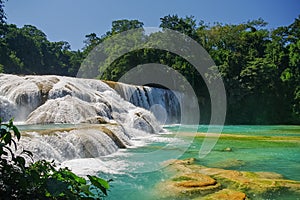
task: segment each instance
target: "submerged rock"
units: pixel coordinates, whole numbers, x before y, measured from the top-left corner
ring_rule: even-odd
[[[242,192],[234,190],[228,189],[224,189],[212,194],[205,196],[207,197],[201,198],[197,198],[193,200],[242,200],[246,199],[246,194]]]
[[[246,165],[246,162],[242,160],[234,159],[227,159],[225,160],[219,161],[211,164],[212,167],[221,168],[225,168],[240,167]]]
[[[188,188],[191,187],[203,187],[207,186],[214,185],[216,184],[216,180],[206,175],[197,173],[193,173],[189,174],[185,174],[178,177],[173,178],[172,181],[179,182],[175,184],[176,186]]]
[[[250,198],[254,197],[259,198],[280,197],[284,197],[284,193],[296,193],[300,195],[300,182],[291,180],[283,179],[283,177],[279,174],[271,172],[252,172],[231,170],[227,170],[219,168],[210,168],[195,164],[195,159],[189,159],[185,160],[171,160],[166,170],[175,175],[169,180],[164,181],[158,184],[157,190],[161,192],[163,198],[194,199],[237,199],[235,200]]]
[[[187,166],[194,164],[194,159],[188,159],[186,160],[177,160],[170,163],[168,169],[174,172],[175,170],[176,175],[172,179],[161,182],[158,186],[158,190],[161,191],[161,197],[166,199],[178,197],[183,198],[188,198],[190,199],[199,196],[204,196],[212,193],[217,191],[221,189],[221,184],[219,183],[213,178],[207,175],[195,172]]]
[[[228,147],[226,148],[222,151],[228,152],[232,152],[233,151],[231,147]]]

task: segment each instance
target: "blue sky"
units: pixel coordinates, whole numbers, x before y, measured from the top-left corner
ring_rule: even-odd
[[[148,1],[144,0],[85,0],[25,0],[10,0],[5,3],[5,9],[8,19],[8,23],[13,23],[21,27],[26,24],[34,25],[47,34],[49,41],[69,41],[73,50],[81,49],[86,35],[93,32],[100,36],[111,28],[111,21],[119,19],[137,19],[143,22],[145,27],[158,27],[160,23],[160,18],[169,14],[177,14],[182,17],[193,15],[197,21],[203,20],[208,23],[219,22],[224,23],[235,24],[245,22],[261,17],[269,23],[268,28],[274,28],[291,24],[300,13],[300,4],[299,0],[208,0],[155,0]]]

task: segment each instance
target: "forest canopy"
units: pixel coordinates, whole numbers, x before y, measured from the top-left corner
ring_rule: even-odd
[[[202,45],[215,62],[225,85],[228,100],[226,124],[300,124],[300,15],[296,18],[292,24],[270,30],[266,28],[267,23],[262,19],[254,20],[239,24],[224,24],[220,23],[208,24],[203,21],[198,21],[192,16],[180,17],[176,15],[170,15],[160,18],[160,29],[172,29],[187,35]],[[7,24],[2,0],[0,0],[0,73],[27,74],[47,74],[71,76],[76,76],[82,62],[91,51],[100,43],[114,35],[125,31],[137,28],[143,28],[143,22],[136,20],[129,20],[125,19],[113,21],[111,29],[101,36],[91,33],[87,34],[84,40],[84,48],[76,51],[71,50],[70,45],[67,41],[52,42],[47,39],[47,35],[33,25],[26,25],[19,27],[13,24]],[[148,63],[157,63],[169,66],[176,70],[186,78],[192,86],[200,100],[199,105],[202,112],[202,123],[209,122],[210,102],[208,91],[200,74],[196,72],[192,65],[178,55],[165,51],[145,48],[127,53],[110,64],[102,74],[101,79],[117,81],[125,73],[138,65]],[[105,50],[110,53],[117,49],[109,48]]]

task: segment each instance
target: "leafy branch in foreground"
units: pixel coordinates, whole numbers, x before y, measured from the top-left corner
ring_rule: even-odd
[[[22,136],[16,126],[13,124],[13,120],[11,120],[7,123],[2,123],[0,118],[0,195],[1,199],[100,199],[106,195],[110,187],[109,183],[111,180],[107,181],[98,177],[89,175],[87,176],[89,181],[75,174],[67,168],[57,168],[53,160],[51,163],[45,160],[40,160],[33,163],[27,163],[24,155],[32,159],[33,155],[32,152],[24,150],[18,155],[15,153],[17,150],[17,144],[14,138],[16,138],[18,142]]]

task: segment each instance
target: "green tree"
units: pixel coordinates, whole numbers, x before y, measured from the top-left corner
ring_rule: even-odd
[[[0,0],[0,23],[2,24],[6,22],[6,15],[4,9],[4,0]]]
[[[211,80],[219,77],[223,79],[226,89],[228,101],[228,112],[227,123],[299,123],[299,82],[300,78],[299,65],[300,55],[299,51],[300,23],[300,17],[296,18],[294,22],[288,26],[279,27],[273,30],[266,30],[267,23],[261,19],[254,20],[239,24],[228,24],[214,23],[213,25],[205,24],[203,20],[198,23],[192,16],[182,18],[177,15],[168,15],[160,18],[162,31],[158,33],[144,34],[143,23],[137,20],[129,20],[125,19],[113,21],[111,29],[100,37],[93,33],[86,35],[85,46],[82,51],[71,51],[68,43],[63,41],[55,42],[48,41],[46,35],[35,27],[30,25],[19,28],[11,24],[0,23],[0,63],[5,73],[40,74],[76,75],[79,68],[85,73],[85,77],[92,78],[102,73],[102,79],[118,81],[124,74],[137,65],[148,63],[160,63],[171,67],[183,75],[190,83],[201,100],[198,104],[203,104],[202,113],[209,113],[210,101],[204,78]],[[175,45],[168,35],[168,29],[180,32],[190,37],[198,42],[206,49],[217,65],[212,67],[219,70],[219,74],[206,73],[207,77],[201,77],[194,67],[183,58],[170,52],[154,49],[153,45],[162,48],[164,44]],[[141,28],[125,39],[112,37],[116,34],[136,28]],[[261,114],[255,110],[255,102],[259,98],[263,103],[261,109],[266,114]],[[186,48],[181,48],[182,54],[188,55],[191,51],[186,44],[180,44]],[[139,47],[143,42],[150,47],[128,52],[132,48]],[[275,108],[277,114],[270,115]],[[92,51],[100,43],[99,49]],[[119,58],[115,55],[124,55]],[[4,0],[1,5],[2,11]]]
[[[170,15],[160,18],[160,20],[161,22],[159,27],[162,28],[166,28],[177,31],[189,36],[190,37],[197,41],[198,41],[198,36],[196,33],[196,21],[194,18],[194,16],[187,16],[184,18],[182,18],[177,15]]]
[[[86,45],[84,49],[84,55],[90,54],[81,68],[81,76],[91,78],[95,77],[100,74],[103,75],[99,78],[106,80],[117,80],[125,73],[130,69],[138,64],[140,60],[135,58],[136,52],[131,52],[125,55],[121,58],[116,57],[122,52],[126,53],[128,49],[139,45],[144,37],[144,33],[142,27],[143,23],[136,20],[117,20],[112,22],[112,29],[100,38],[94,33],[85,36],[88,38],[84,41]],[[121,37],[110,37],[124,31],[127,31],[139,28],[141,28],[136,31],[129,37],[123,38],[119,35]],[[101,44],[100,48],[91,53],[95,46],[105,40],[107,41]],[[110,65],[108,64],[113,63]]]
[[[283,73],[285,79],[285,83],[287,86],[287,88],[290,92],[289,100],[291,100],[293,119],[299,119],[300,117],[300,86],[299,88],[300,82],[300,29],[300,16],[298,16],[295,20],[288,28],[288,35],[287,39],[288,41],[287,50],[288,48],[289,67]]]
[[[77,74],[83,60],[84,60],[85,56],[83,52],[79,50],[75,51],[65,51],[66,56],[69,58],[68,61],[68,66],[67,68],[68,70],[66,75],[73,76],[75,77]]]
[[[14,25],[5,25],[0,26],[0,42],[2,45],[0,46],[1,58],[0,62],[3,66],[5,73],[28,74],[47,74],[68,75],[75,76],[82,60],[83,60],[83,56],[81,52],[70,51],[70,47],[69,43],[64,41],[54,42],[48,41],[46,34],[32,25],[26,25],[20,29]]]
[[[116,20],[112,22],[112,26],[111,31],[107,32],[106,35],[108,36],[112,35],[126,31],[133,29],[142,28],[144,24],[141,22],[137,20],[129,20],[123,19],[125,20]]]

